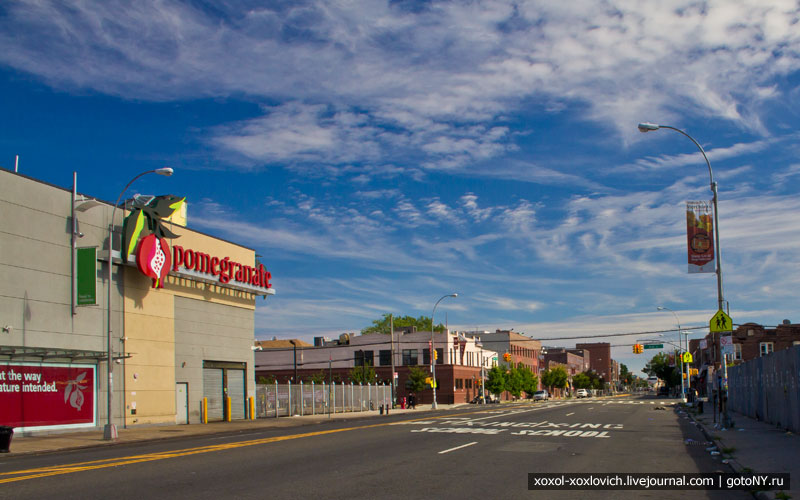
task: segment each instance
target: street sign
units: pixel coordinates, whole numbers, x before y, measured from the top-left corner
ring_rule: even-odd
[[[711,319],[709,322],[709,329],[711,333],[729,332],[732,331],[732,325],[733,325],[731,317],[726,314],[725,312],[720,309]]]
[[[664,347],[663,344],[644,344],[644,349],[661,349]]]
[[[693,362],[693,357],[691,353],[687,352],[686,351],[683,355],[683,362],[685,363],[689,363]]]
[[[733,355],[735,351],[733,343],[732,335],[728,334],[729,335],[720,335],[720,344],[721,350],[724,355],[728,354]]]

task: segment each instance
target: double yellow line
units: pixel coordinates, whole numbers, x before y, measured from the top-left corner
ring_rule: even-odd
[[[0,472],[0,484],[46,477],[100,469],[138,463],[154,461],[252,446],[290,440],[379,427],[417,421],[446,418],[451,415],[441,415],[396,422],[391,422],[313,432],[266,438],[178,450],[85,462],[6,472]]]

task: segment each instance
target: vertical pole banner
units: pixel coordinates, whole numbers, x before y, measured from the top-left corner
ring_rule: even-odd
[[[716,271],[715,260],[712,206],[710,202],[702,201],[686,201],[688,256],[688,273],[712,273]]]

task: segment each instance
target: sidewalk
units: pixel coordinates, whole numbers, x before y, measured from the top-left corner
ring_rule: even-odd
[[[17,432],[13,435],[9,454],[0,454],[0,458],[5,458],[22,455],[49,453],[73,449],[107,446],[124,443],[164,440],[203,435],[222,434],[233,434],[268,428],[286,428],[306,426],[331,421],[339,421],[363,418],[384,418],[378,410],[358,412],[338,413],[329,416],[325,414],[272,418],[261,418],[254,420],[238,420],[230,422],[213,422],[206,424],[172,425],[145,425],[126,428],[118,427],[118,439],[114,441],[103,440],[103,428],[76,432],[72,431],[46,434],[34,433],[27,435]],[[401,414],[412,415],[431,409],[429,405],[420,405],[414,410],[397,408],[390,411],[388,416]],[[448,405],[440,404],[438,411],[447,410],[466,406],[475,407],[475,405]]]
[[[712,413],[695,414],[693,408],[689,408],[688,417],[698,425],[710,441],[713,441],[723,458],[736,473],[789,473],[791,477],[791,490],[783,490],[788,496],[796,500],[800,500],[800,437],[793,433],[777,428],[773,425],[758,421],[737,413],[731,413],[731,418],[735,424],[732,428],[723,431],[714,427],[713,417]],[[777,491],[758,492],[755,497],[762,500],[776,499]]]

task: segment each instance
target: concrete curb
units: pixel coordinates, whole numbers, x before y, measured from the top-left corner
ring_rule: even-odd
[[[713,442],[716,447],[721,452],[723,448],[723,438],[715,439],[715,435],[710,434],[704,423],[697,420],[694,415],[690,412],[681,404],[677,404],[675,410],[679,415],[682,410],[687,415],[688,419],[694,423],[704,435],[708,441]],[[746,469],[751,469],[742,465],[737,459],[729,458],[726,465],[735,473],[740,474],[744,473]],[[775,500],[777,494],[772,491],[759,491],[750,493],[758,500]],[[723,432],[731,431],[729,429]],[[718,429],[713,430],[718,431]]]

